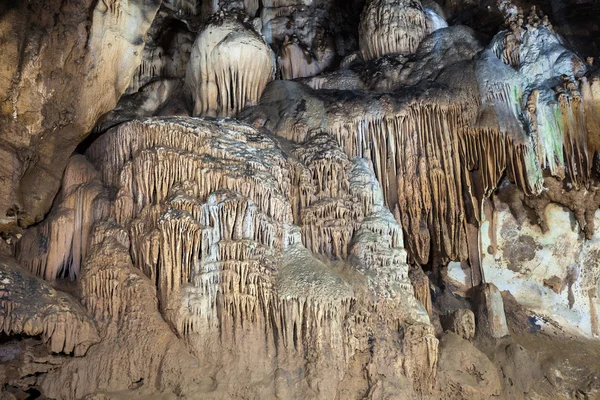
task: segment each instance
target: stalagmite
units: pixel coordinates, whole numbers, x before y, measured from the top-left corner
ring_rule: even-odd
[[[255,104],[259,99],[266,84],[273,79],[275,71],[275,63],[272,51],[264,40],[244,18],[243,14],[220,13],[214,15],[199,34],[192,47],[191,58],[187,67],[186,84],[193,100],[193,116],[235,116],[247,105]]]
[[[20,268],[14,260],[4,257],[0,262],[0,331],[4,334],[9,336],[13,335],[40,336],[43,342],[47,343],[51,352],[71,354],[78,356],[85,355],[89,347],[100,341],[96,325],[75,299],[66,294],[56,291],[46,282],[29,274]]]

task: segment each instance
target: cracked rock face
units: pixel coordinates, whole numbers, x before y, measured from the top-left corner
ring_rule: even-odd
[[[594,398],[600,396],[599,283],[600,72],[581,42],[582,30],[594,31],[595,25],[582,16],[576,31],[561,2],[500,0],[486,5],[463,1],[399,0],[140,1],[113,0],[96,2],[10,2],[0,7],[0,280],[0,398],[22,398],[39,394],[45,398],[374,399]],[[597,6],[584,4],[582,14]]]

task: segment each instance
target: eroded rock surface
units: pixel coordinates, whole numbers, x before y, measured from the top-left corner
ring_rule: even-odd
[[[110,0],[98,2],[63,1],[11,2],[1,6],[0,33],[3,39],[0,44],[2,70],[0,77],[2,140],[1,198],[0,227],[3,232],[40,221],[48,211],[60,184],[60,180],[68,158],[93,127],[99,117],[114,108],[141,61],[146,33],[161,1]]]

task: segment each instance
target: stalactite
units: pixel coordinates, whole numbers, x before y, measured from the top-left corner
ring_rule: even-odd
[[[295,238],[286,248],[281,261],[277,283],[277,292],[281,301],[278,306],[277,313],[278,328],[281,333],[281,340],[285,349],[292,353],[297,352],[308,355],[313,352],[318,352],[330,347],[338,350],[332,354],[332,362],[338,366],[336,370],[338,374],[344,369],[339,367],[349,361],[345,352],[344,327],[344,320],[350,309],[353,292],[349,285],[314,257],[299,241],[299,233],[291,231]],[[342,375],[338,375],[337,379],[341,379]]]
[[[85,257],[87,252],[89,234],[93,223],[98,219],[109,214],[111,207],[104,192],[104,188],[100,181],[98,174],[84,157],[76,155],[72,157],[67,166],[63,179],[63,185],[57,202],[58,206],[52,212],[42,223],[27,230],[22,239],[18,244],[17,255],[19,262],[32,273],[47,280],[54,280],[61,277],[67,277],[74,281],[79,274],[81,264]]]
[[[361,102],[366,100],[349,100],[341,105],[332,105],[335,97],[326,106],[331,107],[324,129],[332,137],[347,156],[367,159],[376,179],[381,184],[382,198],[390,209],[399,208],[401,226],[407,234],[408,247],[413,257],[420,263],[427,263],[432,252],[442,261],[452,259],[467,260],[466,231],[467,215],[475,215],[478,209],[474,202],[468,203],[463,195],[471,185],[470,178],[461,158],[461,133],[465,132],[473,115],[474,104],[457,102],[453,104],[440,104],[412,101],[391,107],[392,100],[384,95],[368,99],[382,105],[377,113],[359,112]],[[309,147],[311,142],[317,139],[318,134],[310,125],[296,124],[292,129],[278,130],[278,134]],[[489,183],[488,193],[492,191],[504,168],[496,167],[487,171],[482,179]],[[489,156],[487,150],[480,155],[485,158]],[[497,158],[503,158],[499,148]],[[265,96],[270,101],[270,91]],[[485,162],[492,165],[493,159]]]
[[[42,341],[48,344],[50,352],[72,354],[76,356],[83,356],[90,346],[100,341],[96,326],[85,311],[74,299],[67,295],[56,291],[48,283],[25,272],[11,259],[5,258],[0,261],[0,330],[3,334],[12,335],[41,336]]]
[[[387,54],[413,54],[423,38],[432,32],[433,28],[430,20],[421,5],[420,1],[392,0],[369,0],[362,13],[359,30],[359,41],[362,57],[367,61]]]
[[[350,186],[348,178],[351,166],[347,156],[339,148],[334,140],[324,133],[313,137],[301,147],[295,150],[293,154],[302,162],[301,169],[308,168],[309,188],[305,188],[306,182],[301,183],[300,203],[303,208],[298,222],[302,229],[303,243],[314,252],[344,259],[348,256],[347,250],[354,231],[355,225],[361,221],[364,215],[363,204],[353,202],[350,191]]]
[[[272,252],[283,247],[284,223],[292,221],[291,210],[286,199],[290,196],[292,171],[273,142],[247,126],[226,121],[215,123],[198,120],[190,125],[188,120],[173,120],[137,122],[115,129],[103,142],[91,147],[88,153],[95,162],[111,157],[107,164],[99,163],[107,180],[119,186],[120,198],[129,198],[135,203],[127,218],[121,217],[121,223],[130,225],[132,257],[136,265],[156,283],[162,309],[180,332],[201,343],[200,338],[216,334],[224,341],[235,340],[235,329],[251,324],[269,330],[273,292],[271,278],[276,264]]]
[[[512,84],[499,99],[493,100],[500,124],[506,119],[507,111],[512,109],[515,121],[522,121],[522,127],[512,127],[513,137],[518,137],[518,130],[522,129],[528,139],[527,172],[529,184],[521,188],[528,194],[539,194],[542,189],[542,170],[546,169],[554,176],[562,179],[566,176],[574,186],[587,186],[590,180],[591,158],[585,126],[586,114],[580,105],[582,97],[577,79],[585,73],[585,63],[574,54],[565,49],[553,29],[546,16],[540,15],[534,6],[528,14],[526,23],[524,13],[510,2],[504,0],[498,3],[510,30],[499,33],[493,40],[492,49],[496,57],[512,67],[509,71],[505,69],[501,74]],[[559,79],[564,85],[555,89],[556,93],[546,88],[544,81]]]
[[[235,116],[247,105],[255,104],[259,99],[264,88],[274,77],[275,66],[272,51],[261,36],[254,31],[253,27],[243,20],[241,15],[220,13],[213,16],[198,36],[192,48],[190,63],[187,68],[186,83],[194,102],[193,116]]]
[[[0,328],[4,334],[40,335],[53,352],[81,355],[90,350],[106,378],[62,357],[66,370],[41,378],[57,397],[83,397],[106,382],[118,382],[118,390],[163,389],[154,372],[177,375],[183,366],[199,373],[202,388],[217,397],[230,391],[225,380],[242,370],[262,380],[255,387],[276,383],[256,397],[296,398],[298,393],[337,399],[346,396],[337,387],[323,389],[324,382],[348,383],[356,369],[367,382],[363,397],[388,397],[387,382],[407,382],[415,397],[428,397],[436,385],[438,342],[433,332],[444,307],[466,304],[433,284],[448,277],[442,265],[458,260],[470,287],[484,291],[476,327],[498,339],[508,334],[501,291],[486,282],[485,260],[510,256],[497,248],[497,216],[488,199],[501,183],[518,187],[517,203],[534,211],[543,230],[548,228],[544,209],[551,201],[573,209],[577,229],[593,240],[600,195],[595,181],[599,177],[600,89],[598,74],[567,49],[548,21],[535,7],[525,14],[508,0],[496,2],[506,24],[484,50],[469,27],[447,27],[435,2],[415,0],[367,0],[359,23],[359,50],[342,61],[340,70],[322,75],[356,45],[323,24],[336,8],[310,0],[211,0],[203,4],[181,0],[166,0],[158,18],[176,19],[178,52],[192,54],[184,79],[195,117],[148,118],[115,125],[69,162],[56,203],[47,218],[27,231],[15,247],[20,262],[32,273],[47,280],[76,279],[79,299],[96,323],[73,300],[52,290],[47,283],[0,263]],[[184,54],[172,58],[167,44],[155,39],[145,50],[137,73],[117,81],[120,87],[130,81],[129,95],[164,75],[181,81]],[[469,341],[475,333],[474,315],[459,309],[439,321]],[[93,13],[120,27],[130,10],[125,0],[104,1]],[[597,274],[582,271],[589,308],[596,314]],[[573,288],[581,270],[574,266],[567,269],[568,307],[573,307]],[[494,231],[486,258],[482,226]],[[69,383],[64,391],[49,382],[58,374]],[[191,352],[198,360],[180,362],[180,355]],[[566,285],[560,277],[553,276],[547,285]],[[592,332],[599,332],[597,318],[590,322]],[[240,120],[197,118],[239,116]],[[301,378],[284,375],[301,370]],[[174,388],[180,398],[190,393]],[[8,214],[22,211],[17,204]]]
[[[96,222],[90,238],[88,256],[83,264],[80,277],[80,301],[94,317],[102,336],[102,341],[89,349],[85,357],[64,359],[61,367],[47,372],[48,378],[38,383],[50,397],[67,399],[80,398],[108,387],[118,391],[127,391],[137,382],[162,390],[186,390],[183,376],[188,376],[191,382],[200,367],[197,361],[168,325],[158,311],[155,285],[132,265],[128,250],[129,240],[127,232],[110,217]],[[83,375],[85,370],[85,379],[76,378]]]
[[[466,255],[464,248],[464,224],[465,204],[462,196],[464,173],[459,154],[458,138],[453,136],[462,129],[460,106],[446,109],[415,105],[403,115],[367,121],[357,121],[358,136],[348,136],[346,132],[351,131],[350,126],[331,129],[333,135],[349,155],[369,158],[377,180],[382,183],[383,195],[388,207],[394,207],[397,200],[402,216],[402,226],[409,234],[411,249],[419,262],[425,263],[429,258],[430,248],[446,257],[464,259]],[[434,131],[438,140],[433,140]],[[391,192],[397,186],[397,193]]]

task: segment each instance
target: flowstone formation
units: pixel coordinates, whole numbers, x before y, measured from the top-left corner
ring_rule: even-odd
[[[10,62],[0,61],[1,126],[0,253],[0,393],[3,398],[108,399],[130,398],[241,399],[385,399],[594,398],[600,396],[599,285],[600,72],[591,55],[572,51],[582,48],[559,4],[500,1],[486,6],[456,1],[408,0],[297,0],[233,1],[169,0],[147,3],[120,0],[90,4],[0,5],[0,44]]]
[[[192,116],[236,116],[245,105],[251,105],[257,102],[266,84],[274,77],[275,67],[274,55],[268,45],[247,21],[241,20],[243,15],[231,15],[222,13],[212,17],[197,37],[192,49],[186,75],[186,83],[190,90],[194,105]]]
[[[363,387],[346,387],[341,383],[363,366],[383,371],[386,378],[374,376],[372,384],[393,385],[394,379],[408,379],[409,387],[391,389],[428,394],[435,381],[438,342],[428,316],[413,294],[400,227],[383,203],[380,187],[364,159],[349,160],[329,138],[317,139],[310,145],[285,153],[272,137],[249,126],[230,120],[206,120],[181,117],[135,121],[112,129],[95,142],[86,153],[114,197],[107,210],[106,195],[97,193],[91,165],[75,156],[66,168],[73,186],[65,189],[91,201],[72,202],[68,195],[58,201],[60,212],[50,216],[43,228],[30,231],[21,242],[29,245],[21,255],[22,263],[46,278],[56,278],[59,272],[81,278],[81,301],[99,321],[120,319],[126,295],[113,271],[99,264],[98,256],[117,249],[100,245],[95,232],[84,265],[76,263],[81,247],[32,247],[29,236],[52,243],[53,228],[76,232],[87,227],[91,217],[98,224],[117,223],[130,233],[121,230],[114,239],[130,250],[135,270],[156,287],[159,310],[199,362],[204,373],[218,381],[218,387],[203,389],[204,397],[232,394],[243,388],[251,397],[272,396],[295,397],[308,393],[320,398],[331,398],[343,392],[352,397],[358,396]],[[41,385],[53,393],[85,393],[89,382],[77,382],[61,392],[45,379]],[[86,368],[75,360],[63,368],[74,373]],[[272,385],[259,384],[274,373],[278,376]],[[305,376],[297,376],[297,368],[308,368]],[[75,218],[63,218],[68,209]],[[247,379],[240,387],[239,376]]]

